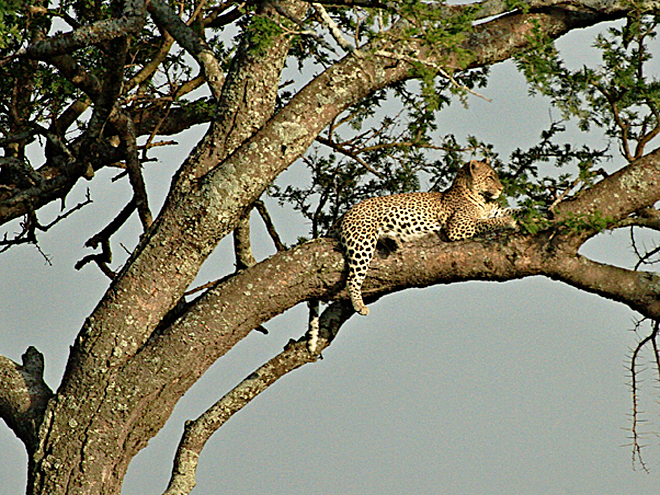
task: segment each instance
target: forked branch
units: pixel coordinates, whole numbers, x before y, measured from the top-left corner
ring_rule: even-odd
[[[79,270],[89,262],[94,262],[98,265],[102,272],[112,280],[116,274],[110,269],[109,264],[112,260],[112,254],[110,244],[110,237],[114,234],[122,227],[136,208],[136,202],[134,197],[109,224],[102,230],[90,238],[84,245],[95,250],[100,244],[103,252],[87,255],[76,263],[75,269]]]

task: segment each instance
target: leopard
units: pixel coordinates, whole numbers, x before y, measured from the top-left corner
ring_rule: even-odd
[[[442,192],[415,192],[373,197],[358,203],[350,208],[340,220],[338,232],[339,240],[343,248],[348,269],[346,284],[354,310],[360,315],[368,316],[369,310],[363,301],[361,289],[379,240],[388,239],[397,242],[406,242],[432,233],[445,234],[449,241],[459,241],[489,232],[506,229],[515,229],[517,225],[510,208],[503,208],[495,200],[502,194],[503,186],[497,173],[487,162],[471,160],[460,168],[449,188]]]

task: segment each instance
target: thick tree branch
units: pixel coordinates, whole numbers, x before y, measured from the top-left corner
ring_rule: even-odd
[[[503,281],[538,275],[544,275],[621,302],[651,318],[660,317],[660,278],[654,274],[632,271],[593,262],[571,252],[558,250],[545,232],[536,236],[524,236],[519,234],[501,235],[495,239],[478,239],[456,243],[443,242],[436,236],[429,236],[419,241],[404,244],[386,258],[374,257],[363,290],[368,301],[403,289],[471,280]],[[145,348],[138,359],[129,366],[136,370],[153,362],[174,375],[163,377],[165,383],[171,382],[173,376],[180,376],[193,357],[203,354],[208,361],[199,366],[209,366],[258,325],[302,301],[314,298],[343,300],[346,296],[344,285],[344,261],[334,242],[328,239],[319,239],[278,254],[248,269],[208,292],[191,306],[187,314],[154,341],[152,348]],[[195,334],[197,343],[185,337],[191,333]]]
[[[645,156],[629,164],[620,170],[587,189],[576,197],[558,204],[554,209],[555,217],[558,221],[566,220],[572,217],[591,217],[597,214],[604,218],[609,218],[613,221],[622,220],[636,211],[651,207],[660,200],[660,149],[656,149]]]
[[[634,271],[610,265],[595,262],[583,256],[576,255],[574,256],[558,256],[547,263],[544,274],[555,280],[559,280],[579,289],[596,294],[609,299],[624,303],[641,314],[655,320],[660,319],[660,275],[652,272]]]

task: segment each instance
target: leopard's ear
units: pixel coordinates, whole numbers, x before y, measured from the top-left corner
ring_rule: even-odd
[[[482,163],[477,160],[470,160],[467,167],[469,172],[471,176],[475,175],[478,169],[480,164]]]

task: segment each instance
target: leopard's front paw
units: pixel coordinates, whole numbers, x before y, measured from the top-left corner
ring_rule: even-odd
[[[518,223],[514,217],[510,216],[509,219],[508,228],[514,229],[514,230],[518,228]]]

